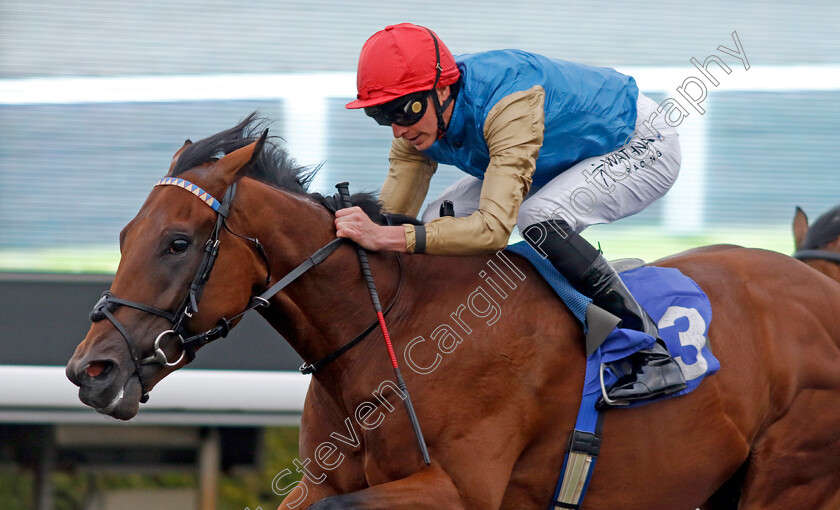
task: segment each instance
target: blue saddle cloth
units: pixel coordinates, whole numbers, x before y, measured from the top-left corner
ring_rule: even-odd
[[[620,273],[622,280],[634,296],[658,325],[660,334],[672,355],[681,367],[687,383],[687,389],[665,398],[686,394],[696,389],[704,377],[719,370],[720,364],[713,354],[707,337],[712,315],[711,305],[706,295],[695,282],[675,268],[645,266]],[[652,347],[654,338],[642,332],[623,328],[615,328],[598,348],[588,357],[583,396],[600,393],[600,365],[622,359],[639,350]],[[551,263],[537,254],[525,241],[508,246],[507,250],[525,257],[540,273],[586,329],[586,309],[592,301],[574,289],[565,277],[556,270]],[[603,381],[608,388],[618,377],[607,369]],[[643,401],[633,405],[643,405],[652,401]]]

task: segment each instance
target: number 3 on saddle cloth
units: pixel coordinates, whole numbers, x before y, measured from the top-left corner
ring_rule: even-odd
[[[638,331],[615,327],[615,318],[590,304],[591,300],[581,294],[546,260],[524,241],[508,246],[507,250],[525,257],[538,271],[582,324],[587,338],[587,356],[585,378],[581,403],[575,428],[571,435],[562,472],[549,509],[578,508],[582,502],[600,447],[602,416],[594,407],[602,391],[602,386],[609,388],[618,378],[611,370],[601,370],[606,365],[621,367],[620,360],[639,350],[651,347],[654,341],[653,337]],[[634,296],[658,325],[660,334],[672,355],[681,367],[687,386],[683,391],[656,399],[638,402],[626,407],[639,406],[689,393],[698,387],[704,377],[719,371],[720,364],[713,354],[707,338],[708,329],[712,316],[710,303],[706,295],[695,282],[674,268],[644,266],[619,273],[621,279]]]
[[[711,306],[706,295],[695,282],[674,268],[644,266],[619,273],[621,279],[658,325],[662,337],[671,353],[680,366],[687,383],[687,389],[663,398],[670,398],[688,393],[697,388],[704,376],[714,374],[721,366],[713,355],[707,337],[707,333],[711,318]],[[599,374],[601,365],[616,362],[639,350],[651,347],[654,341],[653,337],[639,331],[621,328],[617,328],[605,332],[607,338],[587,338],[587,345],[599,344],[593,352],[587,352],[587,365],[583,395],[600,394],[601,386]],[[598,317],[590,308],[591,300],[578,292],[569,283],[548,261],[542,258],[524,241],[508,246],[507,250],[523,256],[536,268],[583,325],[585,333],[590,337],[590,320]],[[608,388],[618,377],[609,370],[605,370],[604,383]],[[645,405],[652,401],[642,401],[633,405]],[[597,324],[592,324],[593,329],[598,328]]]

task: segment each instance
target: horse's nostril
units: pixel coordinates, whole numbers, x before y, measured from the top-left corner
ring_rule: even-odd
[[[96,361],[87,365],[85,369],[85,374],[92,378],[97,378],[97,377],[106,375],[110,369],[111,365],[110,363],[100,361]]]

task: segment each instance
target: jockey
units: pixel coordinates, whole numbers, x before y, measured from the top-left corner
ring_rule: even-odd
[[[579,234],[590,224],[610,222],[636,213],[664,195],[678,176],[681,158],[677,131],[657,117],[657,105],[639,92],[634,79],[607,68],[596,68],[516,50],[491,51],[454,57],[435,33],[424,27],[405,23],[386,27],[369,38],[361,50],[357,75],[358,98],[345,106],[350,109],[363,108],[366,114],[393,131],[389,170],[379,196],[386,212],[417,216],[438,163],[453,165],[468,174],[448,188],[423,214],[424,225],[381,226],[374,223],[358,207],[337,211],[335,223],[338,236],[352,239],[367,249],[443,255],[471,255],[504,249],[515,224],[526,241],[596,305],[621,318],[623,326],[645,332],[655,339],[654,345],[629,357],[632,370],[618,379],[607,392],[609,400],[624,404],[680,391],[687,386],[681,371],[658,334],[657,326],[631,294],[603,255]],[[445,199],[454,203],[455,216],[438,217],[438,207]]]

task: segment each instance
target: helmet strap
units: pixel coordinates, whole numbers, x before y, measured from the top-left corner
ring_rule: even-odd
[[[444,111],[455,98],[455,95],[450,87],[450,96],[441,104],[438,97],[437,90],[437,86],[442,70],[440,58],[440,53],[438,40],[430,29],[426,28],[432,38],[435,46],[436,58],[436,74],[431,93],[437,117],[437,140],[441,139],[445,134],[447,130],[447,125],[443,118]]]
[[[454,101],[455,97],[454,89],[450,88],[450,95],[441,105],[436,90],[432,91],[432,96],[437,116],[438,130],[437,139],[441,139],[446,133],[448,127],[443,117],[444,112],[449,105]]]

